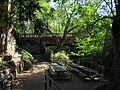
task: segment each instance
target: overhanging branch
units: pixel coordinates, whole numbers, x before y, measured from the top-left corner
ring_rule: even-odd
[[[110,16],[105,16],[101,18],[96,20],[97,21],[94,21],[91,25],[86,27],[85,31],[87,31],[89,27],[91,27],[95,25],[98,21],[103,20],[109,18],[107,19],[112,19],[113,21],[114,17]],[[67,29],[67,33],[71,32],[72,30],[80,26],[78,25],[74,27],[73,27],[68,30]]]
[[[67,30],[67,33],[71,32],[72,30],[80,26],[78,25],[76,26],[71,28]]]
[[[84,30],[85,33],[89,28],[90,28],[94,26],[98,21],[106,19],[110,19],[113,20],[115,18],[110,16],[109,16],[105,16],[103,17],[99,19],[98,19],[91,24],[91,25],[86,27]]]
[[[93,22],[91,26],[94,26],[98,21],[106,19],[106,18],[111,19],[112,19],[113,21],[114,17],[109,16],[105,16],[101,18],[96,20],[97,21]]]

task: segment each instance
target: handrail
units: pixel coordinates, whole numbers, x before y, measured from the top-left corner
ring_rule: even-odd
[[[44,80],[45,86],[45,90],[55,90],[53,89],[55,88],[51,86],[53,86],[53,85],[58,89],[54,89],[56,90],[63,90],[55,81],[46,74],[45,75]]]
[[[55,37],[60,37],[64,36],[60,33],[54,33],[50,34],[42,34],[44,35],[36,34],[17,34],[16,36],[20,37],[21,38],[35,38],[46,37],[50,37],[57,36]],[[71,33],[67,34],[67,37],[74,37],[75,35],[75,33]]]

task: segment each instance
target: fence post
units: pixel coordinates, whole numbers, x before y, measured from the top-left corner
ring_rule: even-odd
[[[49,78],[49,84],[50,90],[51,90],[52,86],[51,85],[51,80]]]
[[[45,82],[44,80],[45,84],[45,90],[47,90],[47,76],[45,74]]]
[[[10,90],[13,90],[13,85],[11,80]]]

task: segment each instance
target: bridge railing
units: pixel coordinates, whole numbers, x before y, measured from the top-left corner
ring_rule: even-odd
[[[52,36],[61,37],[63,36],[62,33],[53,33],[51,34],[45,34],[41,35],[37,34],[18,34],[17,36],[20,38],[34,38],[47,37],[54,37]],[[75,37],[75,33],[70,33],[66,35],[68,36],[66,37]]]

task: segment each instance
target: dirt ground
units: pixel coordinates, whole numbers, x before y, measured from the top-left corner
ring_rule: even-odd
[[[43,62],[33,65],[33,68],[30,70],[17,75],[16,83],[15,84],[13,87],[14,89],[12,90],[44,90],[44,85],[43,81],[44,75],[45,74],[47,69],[48,69],[48,64],[50,63],[46,62]],[[88,81],[86,81],[79,77],[74,74],[73,73],[73,77],[72,80],[62,80],[58,81],[58,80],[55,81],[58,85],[62,87],[63,90],[91,90],[95,87],[101,84],[102,84],[102,82]],[[58,89],[54,89],[52,90],[56,90]]]

